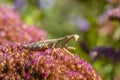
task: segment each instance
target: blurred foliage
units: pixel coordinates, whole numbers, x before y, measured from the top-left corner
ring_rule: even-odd
[[[28,24],[31,25],[36,25],[42,28],[48,32],[48,38],[56,38],[72,34],[78,34],[80,35],[80,39],[79,41],[83,40],[87,41],[87,43],[90,49],[92,49],[96,47],[97,46],[111,46],[117,50],[119,50],[120,48],[120,22],[118,21],[112,21],[113,27],[113,29],[109,35],[105,36],[100,36],[105,34],[98,31],[101,29],[101,24],[100,26],[99,21],[100,15],[101,15],[105,12],[110,5],[108,4],[107,0],[65,0],[0,0],[0,4],[3,5],[7,5],[15,7],[17,11],[19,11],[20,14],[22,19]],[[72,41],[70,45],[74,45],[76,46],[75,54],[76,53],[78,53],[80,56],[82,58],[92,63],[93,63],[93,65],[99,73],[103,76],[104,80],[110,80],[110,75],[114,66],[112,66],[112,62],[104,60],[101,59],[94,63],[92,61],[88,54],[81,48],[79,42],[76,44],[74,44]],[[116,72],[115,75],[115,80],[119,80],[120,78],[120,71],[119,69],[120,67],[118,63],[115,69]],[[80,19],[76,19],[76,18],[80,18],[85,19],[84,21]],[[89,21],[88,22],[88,23],[85,22]],[[86,29],[83,28],[87,27],[86,28]],[[104,18],[103,21],[104,23]],[[82,28],[80,27],[83,26]]]

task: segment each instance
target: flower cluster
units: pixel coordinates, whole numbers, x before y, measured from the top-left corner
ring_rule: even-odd
[[[40,38],[45,38],[46,32],[43,30],[38,29],[38,28],[33,26],[29,26],[22,21],[19,16],[19,15],[15,10],[5,6],[1,7],[0,8],[0,44],[3,44],[7,42],[32,42],[37,41],[42,39]]]
[[[3,46],[0,46],[0,79],[9,80],[9,79],[12,80],[37,80],[35,79],[42,80],[48,80],[46,79],[53,80],[67,80],[65,79],[72,80],[102,80],[101,78],[92,67],[92,66],[85,61],[81,59],[80,59],[78,55],[74,55],[69,54],[61,48],[56,48],[55,50],[49,49],[48,49],[44,51],[38,51],[34,52],[27,50],[26,50],[23,48],[21,43],[10,43]]]
[[[115,24],[114,26],[113,21],[120,21],[120,7],[119,3],[120,5],[120,0],[108,0],[108,5],[106,6],[106,10],[101,14],[103,15],[100,15],[99,19],[98,23],[99,21],[100,27],[99,32],[100,36],[106,36],[110,35],[114,33],[115,27],[114,28]]]
[[[70,22],[75,25],[79,30],[80,28],[80,31],[86,32],[90,29],[90,25],[89,21],[85,18],[80,16],[71,16]]]
[[[104,59],[113,61],[118,62],[120,62],[120,50],[119,49],[117,50],[110,46],[104,47],[106,46],[98,46],[92,49],[91,50],[89,46],[88,45],[88,44],[86,40],[84,40],[80,42],[80,46],[83,51],[88,54],[93,61],[96,61],[98,59],[104,58]]]
[[[119,50],[115,50],[115,49],[111,47],[106,47],[101,46],[94,48],[91,52],[90,50],[90,55],[93,59],[97,59],[102,57],[106,59],[107,59],[118,62],[120,61],[120,51]]]
[[[120,0],[107,0],[108,2],[107,10],[106,10],[104,14],[106,16],[103,16],[107,18],[107,19],[112,21],[113,20],[118,20],[119,22],[120,18]],[[104,21],[104,20],[103,19],[103,21]]]
[[[110,20],[120,20],[120,7],[118,7],[114,9],[108,11],[108,16]]]

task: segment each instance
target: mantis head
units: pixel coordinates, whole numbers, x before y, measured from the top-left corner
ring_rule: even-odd
[[[79,35],[75,35],[77,34],[73,35],[73,39],[77,42],[79,38]]]

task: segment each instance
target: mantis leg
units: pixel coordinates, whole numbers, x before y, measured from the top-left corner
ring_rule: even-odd
[[[56,51],[55,47],[57,43],[53,43],[52,45],[53,53],[57,52]]]
[[[41,39],[43,42],[45,47],[47,48],[48,47],[46,43],[43,39]]]
[[[66,46],[64,47],[68,50],[75,50],[75,47],[66,47]]]
[[[64,51],[69,54],[73,56],[75,55],[73,54],[65,48],[63,48]]]

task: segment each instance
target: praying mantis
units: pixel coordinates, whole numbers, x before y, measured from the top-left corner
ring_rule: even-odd
[[[31,51],[40,51],[45,50],[52,47],[54,50],[57,44],[58,45],[59,42],[63,42],[62,46],[61,44],[61,49],[62,47],[65,51],[69,52],[68,51],[67,49],[71,48],[66,46],[68,42],[72,39],[74,39],[76,42],[78,40],[79,36],[75,34],[73,35],[71,35],[60,38],[55,39],[43,40],[33,43],[24,45],[23,48],[27,49]],[[71,49],[73,49],[72,47]]]

